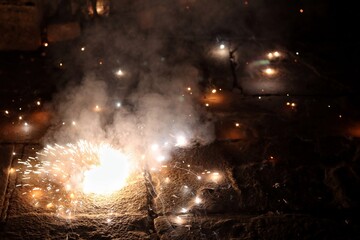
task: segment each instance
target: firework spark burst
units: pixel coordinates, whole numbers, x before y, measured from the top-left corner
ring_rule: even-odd
[[[63,145],[58,144],[48,145],[41,151],[37,153],[35,157],[31,156],[24,161],[18,161],[21,167],[16,171],[20,173],[20,183],[15,186],[22,188],[22,194],[27,195],[32,205],[36,207],[41,207],[50,211],[54,211],[61,216],[71,217],[75,213],[76,209],[81,207],[88,196],[101,195],[109,195],[119,190],[127,184],[127,180],[134,170],[130,158],[117,149],[106,143],[94,144],[84,140],[81,140],[76,143]]]

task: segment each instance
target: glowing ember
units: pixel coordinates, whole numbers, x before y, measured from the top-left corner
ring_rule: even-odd
[[[123,76],[124,74],[124,72],[120,69],[116,71],[116,75],[119,76]]]

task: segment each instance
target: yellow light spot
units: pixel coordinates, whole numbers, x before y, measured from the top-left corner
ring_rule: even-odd
[[[217,91],[218,90],[214,89],[213,88],[212,93],[216,93]]]
[[[264,69],[263,71],[265,74],[270,76],[275,74],[276,72],[274,69],[269,67],[269,68]]]
[[[99,105],[96,105],[94,109],[95,112],[97,112],[101,111],[101,107],[100,109]]]

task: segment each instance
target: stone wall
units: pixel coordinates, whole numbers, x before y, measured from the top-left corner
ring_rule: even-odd
[[[14,1],[8,2],[2,1],[0,4],[0,33],[1,37],[0,44],[0,50],[6,51],[19,50],[25,51],[32,50],[36,50],[41,44],[41,34],[42,10],[42,5],[40,1]]]

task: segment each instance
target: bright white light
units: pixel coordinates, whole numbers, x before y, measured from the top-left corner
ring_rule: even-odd
[[[176,142],[175,146],[182,147],[186,146],[187,145],[187,141],[185,137],[182,135],[178,136],[177,135]]]
[[[222,50],[225,49],[225,45],[224,44],[220,44],[219,48]]]
[[[152,144],[151,147],[152,152],[153,151],[157,151],[159,149],[159,145],[157,144]]]
[[[112,148],[108,145],[102,145],[99,149],[99,165],[98,165],[84,173],[83,190],[84,194],[85,193],[108,194],[121,189],[126,183],[126,179],[127,179],[130,173],[130,162],[128,158],[118,150]]]
[[[116,105],[117,108],[120,108],[121,107],[121,103],[119,102],[117,102]]]
[[[165,156],[161,155],[162,156],[159,156],[155,159],[159,162],[162,162],[166,160]]]

